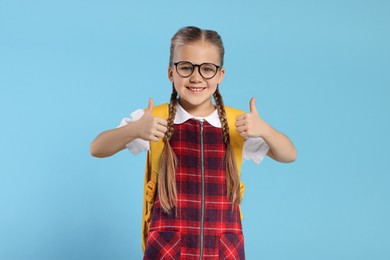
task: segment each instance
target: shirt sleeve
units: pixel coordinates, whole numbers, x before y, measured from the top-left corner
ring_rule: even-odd
[[[149,149],[149,142],[139,138],[136,139],[126,144],[126,148],[134,155],[136,155],[144,151],[150,150]],[[130,117],[123,118],[120,123],[118,127],[118,128],[126,125],[131,122],[139,120],[143,115],[145,110],[139,109],[131,113]]]
[[[268,144],[264,141],[264,139],[260,137],[255,137],[257,138],[250,137],[244,141],[243,154],[243,160],[250,160],[256,163],[256,164],[260,164],[266,155],[269,149],[269,148]]]

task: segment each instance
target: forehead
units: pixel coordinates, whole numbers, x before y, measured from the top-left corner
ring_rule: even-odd
[[[179,46],[175,50],[174,54],[174,58],[175,62],[180,61],[189,61],[195,64],[200,64],[206,62],[213,63],[219,65],[220,61],[220,57],[219,55],[218,48],[214,45],[208,42],[200,41],[201,42],[196,42]]]

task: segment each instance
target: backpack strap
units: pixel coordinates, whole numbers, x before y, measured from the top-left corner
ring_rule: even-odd
[[[158,173],[161,156],[164,146],[163,138],[156,142],[150,142],[150,150],[148,151],[145,170],[144,191],[144,199],[142,221],[142,250],[145,251],[146,242],[150,224],[157,186]],[[236,130],[235,124],[236,118],[239,115],[245,113],[244,111],[225,106],[225,111],[227,116],[230,138],[230,143],[236,160],[239,177],[241,172],[242,156],[244,138],[242,138]],[[169,108],[168,103],[154,107],[152,115],[166,119],[169,117]],[[245,190],[244,184],[240,182],[241,196],[242,198]],[[242,219],[242,212],[241,217]]]
[[[238,116],[245,113],[244,111],[227,106],[224,106],[227,118],[229,129],[230,140],[230,144],[234,154],[236,161],[237,168],[239,176],[241,175],[242,158],[243,150],[244,138],[240,136],[238,132],[236,131],[236,127],[235,125],[237,116]],[[243,182],[241,180],[240,182],[240,189],[241,199],[243,198],[245,190],[245,186]],[[243,215],[241,209],[240,210],[240,215],[241,219],[243,219]]]
[[[144,201],[143,205],[142,226],[142,250],[145,251],[146,241],[150,224],[157,186],[158,173],[161,156],[164,146],[163,138],[156,142],[149,142],[150,148],[147,155],[145,171],[144,190]],[[166,119],[169,117],[168,104],[163,104],[153,108],[152,115],[158,117]]]
[[[240,176],[241,171],[242,159],[242,155],[244,140],[244,138],[240,136],[238,132],[236,131],[236,127],[235,125],[237,116],[241,115],[241,114],[245,113],[244,111],[229,107],[230,106],[224,106],[227,118],[229,128],[230,142],[231,147],[233,150],[236,160],[238,172],[239,176]]]

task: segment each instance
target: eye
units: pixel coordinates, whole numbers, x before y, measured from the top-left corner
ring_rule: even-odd
[[[215,66],[206,64],[204,65],[203,65],[201,69],[202,69],[202,71],[207,73],[214,72],[215,72],[216,69]]]
[[[191,63],[185,62],[180,63],[178,65],[178,69],[182,71],[192,71],[193,69],[193,67]]]
[[[180,66],[179,69],[185,71],[191,71],[192,69],[192,67],[190,66]]]

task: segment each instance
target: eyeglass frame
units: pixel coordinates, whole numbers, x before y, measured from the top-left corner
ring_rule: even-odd
[[[210,79],[214,78],[217,74],[219,69],[223,67],[221,66],[219,66],[213,63],[207,62],[200,64],[194,64],[188,61],[178,61],[180,62],[176,62],[172,64],[175,65],[176,71],[180,77],[187,78],[191,76],[195,70],[195,67],[198,67],[198,71],[199,75],[200,75],[205,79]],[[216,67],[216,71],[214,75],[211,77],[207,78],[202,75],[200,68],[200,67],[205,64],[209,64],[212,65]],[[178,71],[177,65],[180,63],[188,63],[192,65],[193,67],[193,69],[191,73],[187,76],[182,76]]]

